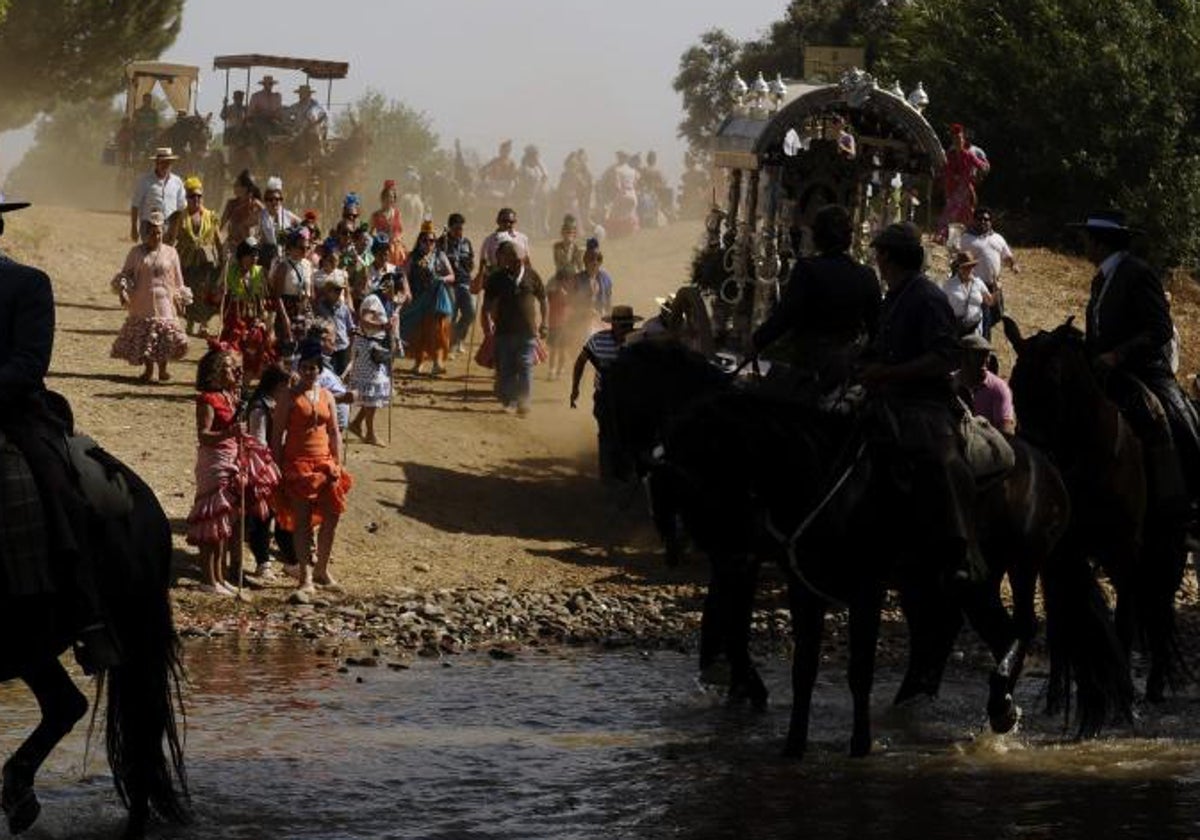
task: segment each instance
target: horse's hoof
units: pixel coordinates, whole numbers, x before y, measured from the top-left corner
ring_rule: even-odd
[[[871,742],[870,738],[866,738],[852,737],[849,754],[851,758],[863,758],[868,756],[871,751]]]
[[[1008,696],[1008,708],[999,713],[989,715],[989,725],[993,732],[997,734],[1005,734],[1013,730],[1020,720],[1020,709],[1012,700],[1011,696]]]
[[[6,784],[3,791],[3,795],[0,799],[0,807],[6,815],[9,832],[13,835],[18,835],[32,827],[40,814],[40,804],[32,786],[10,789],[10,785]]]

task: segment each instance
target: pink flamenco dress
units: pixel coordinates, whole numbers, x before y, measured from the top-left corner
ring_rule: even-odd
[[[195,471],[196,491],[192,509],[187,519],[187,543],[194,545],[214,544],[231,539],[238,531],[238,522],[242,509],[242,497],[244,484],[246,513],[265,521],[270,515],[269,502],[280,482],[280,474],[268,448],[249,433],[224,439],[215,444],[198,445]],[[212,407],[215,417],[212,430],[223,431],[235,422],[235,410],[229,398],[221,392],[206,392],[198,395],[198,402]]]
[[[111,356],[134,365],[165,362],[184,358],[188,348],[187,337],[177,318],[177,310],[190,301],[190,292],[185,286],[179,257],[175,247],[162,243],[152,251],[142,245],[134,246],[128,254],[124,266],[113,282],[114,291],[124,290],[128,296],[128,315],[112,345]]]

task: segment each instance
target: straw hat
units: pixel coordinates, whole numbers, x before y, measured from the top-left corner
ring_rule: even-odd
[[[613,305],[611,314],[602,318],[605,323],[618,324],[626,324],[630,325],[643,320],[642,316],[636,315],[630,305]]]
[[[173,151],[172,147],[158,147],[150,158],[150,159],[156,161],[163,160],[172,161],[180,159]]]

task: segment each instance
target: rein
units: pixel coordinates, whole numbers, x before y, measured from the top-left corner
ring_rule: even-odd
[[[818,504],[806,516],[789,536],[776,528],[769,511],[764,517],[764,526],[768,534],[784,548],[787,554],[789,568],[801,583],[822,599],[839,606],[847,606],[842,600],[834,597],[818,588],[804,575],[797,558],[798,552],[797,547],[800,540],[811,526],[839,493],[860,462],[867,448],[867,442],[862,440],[847,465]]]

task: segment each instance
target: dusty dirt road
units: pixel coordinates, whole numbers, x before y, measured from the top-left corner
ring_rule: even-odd
[[[348,463],[356,481],[335,547],[334,570],[351,597],[381,596],[398,587],[489,586],[501,578],[513,589],[560,589],[582,586],[642,587],[702,582],[705,573],[700,562],[675,571],[664,568],[640,498],[613,498],[595,481],[595,431],[585,384],[580,410],[567,407],[569,382],[547,382],[545,368],[538,368],[532,413],[527,419],[505,414],[491,397],[490,373],[473,368],[468,379],[463,358],[442,379],[401,375],[388,447],[351,446]],[[45,269],[54,281],[58,307],[58,329],[50,385],[71,399],[81,428],[139,471],[157,492],[177,533],[180,605],[184,614],[205,612],[210,602],[195,593],[190,550],[180,537],[194,490],[194,368],[205,346],[194,338],[188,358],[174,367],[172,383],[145,385],[133,381],[138,370],[109,357],[109,348],[124,316],[108,286],[129,247],[125,215],[39,206],[7,217],[5,247],[14,257]],[[606,266],[615,279],[615,302],[631,302],[640,313],[653,314],[653,297],[675,289],[686,279],[692,251],[702,235],[700,224],[680,224],[605,244]],[[1019,252],[1023,272],[1006,278],[1009,309],[1026,329],[1053,326],[1070,314],[1081,315],[1092,269],[1081,261],[1044,251]],[[1194,295],[1175,295],[1185,348],[1200,340]],[[552,264],[547,241],[535,244],[533,263],[544,270]],[[276,604],[288,591],[280,587],[257,596],[263,605]],[[1007,369],[1008,345],[994,337]],[[477,226],[469,231],[477,245],[486,231]],[[1195,369],[1193,355],[1185,352],[1184,372]],[[380,417],[380,430],[386,441],[388,419]]]

